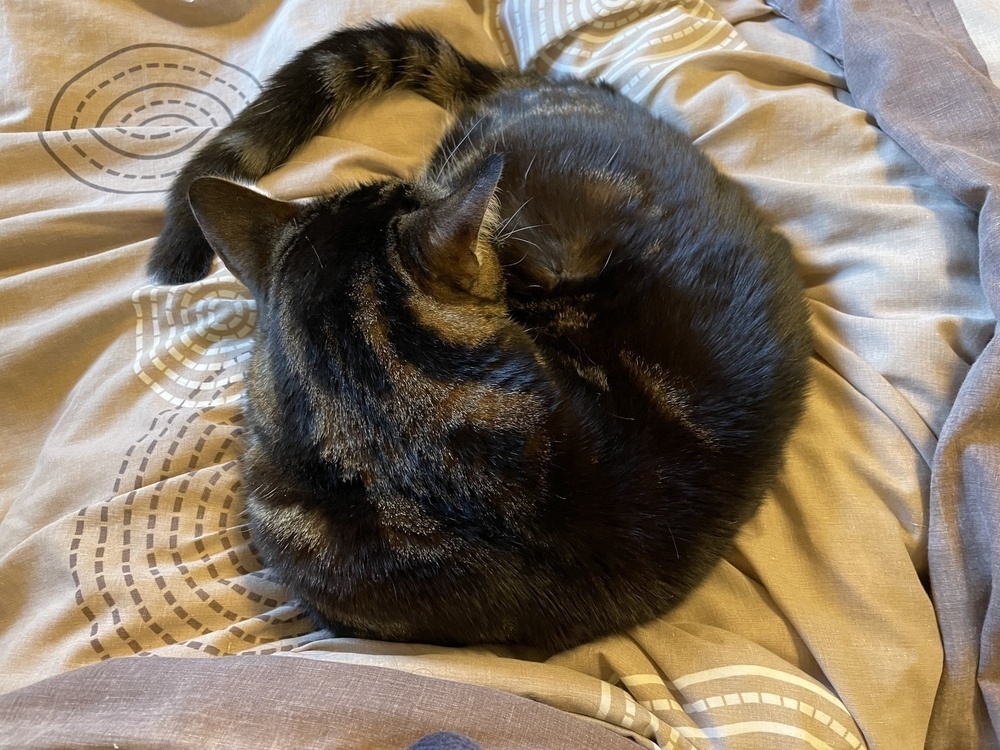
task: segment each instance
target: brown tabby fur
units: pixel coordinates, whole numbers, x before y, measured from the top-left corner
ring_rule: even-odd
[[[249,443],[242,463],[255,539],[267,561],[320,622],[340,634],[452,644],[510,642],[563,648],[649,620],[674,607],[717,562],[778,471],[783,449],[801,410],[810,345],[804,302],[787,247],[743,194],[675,130],[603,85],[497,70],[465,58],[439,38],[418,30],[374,26],[335,32],[281,68],[262,94],[186,166],[173,190],[167,224],[150,260],[150,273],[162,282],[179,283],[205,275],[215,251],[250,290],[260,306],[257,339],[247,381]],[[301,205],[276,201],[219,176],[251,182],[277,166],[323,125],[361,101],[396,86],[415,89],[458,116],[424,173],[412,180],[380,180]]]

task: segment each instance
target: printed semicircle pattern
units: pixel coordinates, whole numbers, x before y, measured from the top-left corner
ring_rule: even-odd
[[[242,510],[236,459],[240,451],[241,416],[236,407],[226,406],[211,410],[162,410],[125,453],[110,499],[84,507],[78,512],[70,543],[68,564],[76,591],[76,602],[90,626],[90,644],[99,659],[139,654],[202,654],[269,653],[302,644],[316,628],[299,608],[288,602],[282,586],[268,577],[255,551]]]
[[[39,138],[46,151],[73,179],[98,190],[114,193],[146,193],[166,191],[191,151],[215,129],[226,125],[261,90],[261,84],[251,72],[198,50],[180,45],[148,43],[129,46],[105,56],[71,78],[56,95]]]
[[[202,408],[234,403],[242,398],[243,369],[252,349],[252,335],[256,322],[256,303],[241,284],[225,270],[220,270],[197,282],[173,287],[144,285],[134,291],[132,300],[136,316],[136,352],[133,364],[134,373],[167,403],[179,408]]]
[[[644,103],[670,69],[696,54],[710,50],[740,50],[747,46],[737,31],[703,0],[573,0],[569,2],[546,2],[542,0],[495,0],[493,35],[507,59],[523,68],[531,64],[543,71],[604,80],[632,99]]]

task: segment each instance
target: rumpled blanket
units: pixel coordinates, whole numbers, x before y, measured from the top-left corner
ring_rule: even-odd
[[[272,654],[396,669],[526,696],[606,726],[648,748],[906,748],[997,747],[997,616],[992,594],[998,519],[1000,360],[992,337],[999,298],[1000,44],[988,0],[894,3],[866,0],[535,0],[318,3],[312,0],[136,0],[34,3],[0,0],[0,468],[0,693],[109,658]],[[791,240],[811,308],[816,346],[811,394],[780,479],[730,555],[683,605],[655,623],[556,655],[509,648],[452,649],[332,638],[312,625],[259,563],[240,510],[241,376],[252,342],[256,310],[246,291],[220,267],[202,282],[178,287],[149,286],[142,266],[161,224],[164,192],[189,153],[254,97],[267,75],[298,49],[336,28],[373,19],[420,23],[480,59],[606,79],[688,133],[724,171],[746,187]],[[282,198],[304,197],[373,176],[418,171],[448,120],[442,111],[415,95],[400,93],[337,122],[261,184]]]

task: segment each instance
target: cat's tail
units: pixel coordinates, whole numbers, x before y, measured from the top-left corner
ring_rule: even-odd
[[[157,283],[176,284],[203,278],[210,268],[214,252],[203,236],[188,203],[188,190],[194,179],[211,174],[245,182],[255,182],[287,160],[300,147],[332,120],[363,102],[396,87],[413,90],[452,112],[498,88],[509,74],[465,57],[446,41],[426,31],[383,24],[336,31],[290,60],[269,80],[259,97],[239,114],[183,168],[173,184],[168,201],[165,224],[148,260],[147,273]]]

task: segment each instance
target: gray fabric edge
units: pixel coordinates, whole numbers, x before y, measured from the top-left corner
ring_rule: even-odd
[[[847,83],[855,100],[952,195],[979,212],[980,270],[983,291],[995,315],[1000,309],[1000,92],[990,76],[995,74],[994,49],[983,47],[989,66],[964,22],[982,9],[977,0],[959,0],[961,8],[945,0],[907,0],[908,13],[888,0],[777,0],[773,7],[802,27],[815,43],[843,61]],[[1000,748],[1000,686],[991,676],[1000,666],[995,642],[1000,635],[1000,605],[991,582],[1000,576],[1000,513],[996,497],[1000,479],[1000,431],[995,416],[1000,412],[1000,346],[994,338],[974,363],[941,433],[933,464],[930,491],[928,546],[931,585],[945,656],[941,680],[928,726],[927,748]]]
[[[224,659],[129,657],[109,660],[53,677],[0,697],[0,748],[34,749],[97,746],[139,748],[170,747],[228,748],[261,747],[308,747],[393,750],[406,747],[427,734],[443,730],[459,731],[490,749],[602,747],[611,750],[637,747],[634,743],[609,730],[543,704],[492,689],[415,675],[385,668],[263,656],[236,656]]]
[[[995,6],[991,7],[982,0],[953,0],[971,40],[983,59],[993,81],[1000,84],[1000,7]]]

